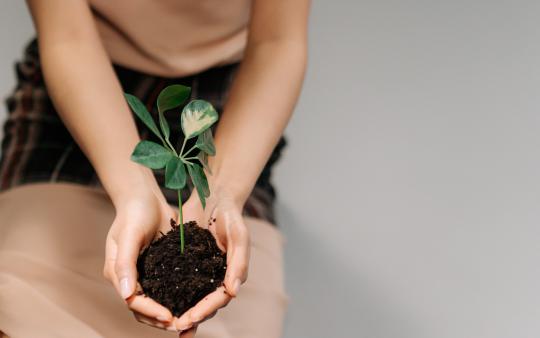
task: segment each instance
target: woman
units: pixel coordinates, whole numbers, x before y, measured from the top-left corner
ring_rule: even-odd
[[[168,337],[170,333],[143,326],[126,316],[125,303],[139,321],[160,328],[181,332],[181,337],[192,337],[200,323],[226,307],[199,329],[199,337],[279,337],[286,303],[282,288],[280,236],[273,224],[272,203],[275,195],[268,177],[284,143],[281,136],[298,97],[306,64],[306,31],[309,1],[219,0],[115,0],[27,0],[39,38],[27,48],[25,60],[18,64],[19,85],[8,101],[9,113],[2,145],[0,215],[0,329],[9,337]],[[217,218],[215,237],[226,247],[228,266],[223,286],[178,319],[151,299],[137,294],[135,263],[140,249],[166,228],[177,201],[163,189],[163,178],[128,159],[138,140],[151,137],[137,125],[121,93],[137,94],[149,108],[155,106],[156,93],[173,82],[192,86],[192,96],[211,101],[221,114],[214,137],[218,155],[210,159],[210,196],[204,211],[194,191],[185,197],[184,218],[204,224],[211,218]],[[180,121],[174,116],[168,116],[172,129],[178,131]],[[114,288],[105,284],[101,271]]]

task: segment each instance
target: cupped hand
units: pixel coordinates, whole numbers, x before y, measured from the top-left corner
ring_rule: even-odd
[[[215,188],[206,202],[206,207],[204,211],[195,189],[182,208],[184,213],[184,222],[194,220],[200,226],[209,230],[216,239],[218,246],[227,254],[227,268],[223,286],[207,296],[193,307],[174,320],[176,328],[183,333],[179,337],[193,337],[198,324],[214,316],[219,309],[227,305],[232,298],[237,296],[241,285],[247,278],[250,250],[250,236],[242,216],[242,203],[238,203],[230,193]]]
[[[137,275],[136,262],[142,248],[149,245],[159,231],[166,232],[170,229],[170,218],[177,218],[174,209],[168,205],[164,197],[153,191],[145,190],[138,192],[134,189],[128,198],[116,205],[116,216],[106,238],[106,249],[104,269],[103,274],[114,286],[119,294],[125,301],[139,321],[163,329],[176,330],[171,312],[166,308],[150,298],[142,295],[140,286],[137,282]]]
[[[135,192],[127,199],[116,206],[116,216],[107,236],[104,275],[114,286],[138,321],[162,329],[182,331],[181,337],[193,337],[198,324],[214,316],[219,309],[227,305],[231,299],[237,295],[241,284],[246,281],[249,261],[249,233],[242,216],[242,206],[234,200],[230,194],[217,190],[206,200],[207,204],[204,211],[195,189],[183,206],[184,222],[195,220],[199,226],[209,229],[215,238],[218,245],[227,255],[227,269],[223,285],[203,299],[179,318],[175,318],[168,309],[150,298],[143,295],[137,282],[136,262],[141,249],[149,244],[160,231],[166,233],[170,228],[170,218],[176,219],[175,209],[169,205],[163,197],[149,191]]]

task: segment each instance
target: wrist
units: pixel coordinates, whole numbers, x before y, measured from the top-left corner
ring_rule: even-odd
[[[216,145],[217,155],[208,158],[209,166],[213,174],[207,176],[208,181],[211,194],[216,193],[230,197],[238,206],[243,207],[245,203],[252,191],[260,171],[257,164],[246,160],[239,152],[227,151],[225,146],[220,147],[216,139]]]
[[[114,205],[117,210],[131,203],[134,199],[138,199],[142,198],[146,199],[150,196],[154,196],[160,200],[165,200],[151,170],[135,163],[134,166],[113,181],[106,189]]]
[[[248,197],[250,192],[242,185],[238,184],[238,180],[234,179],[227,179],[221,176],[218,175],[214,176],[208,176],[208,180],[210,191],[210,198],[225,199],[229,200],[235,204],[238,208],[242,209]]]

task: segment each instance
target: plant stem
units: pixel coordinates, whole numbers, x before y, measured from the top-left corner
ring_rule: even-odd
[[[193,163],[183,158],[180,158],[182,162],[186,164],[186,165],[190,165]]]
[[[180,157],[184,156],[182,154],[186,144],[187,140],[188,139],[184,137],[184,140],[181,148],[179,153],[178,153]]]
[[[178,192],[178,196],[179,214],[179,220],[180,238],[180,242],[181,252],[183,255],[184,251],[184,233],[183,220],[182,201],[181,191],[179,188]]]
[[[182,155],[183,156],[187,156],[190,152],[196,148],[196,145],[193,146]]]
[[[168,139],[166,141],[162,136],[158,135],[158,137],[161,141],[164,147],[167,148],[171,149],[176,156],[178,156],[178,155]]]
[[[169,147],[173,152],[176,155],[174,156],[178,156],[178,154],[177,154],[175,149],[172,145],[168,139],[166,139],[166,142]]]

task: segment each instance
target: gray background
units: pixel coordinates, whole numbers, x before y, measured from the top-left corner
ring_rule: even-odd
[[[400,338],[458,338],[540,337],[540,178],[540,95],[540,4],[536,1],[458,0],[454,1],[422,0],[319,1],[313,4],[311,25],[310,65],[302,98],[287,132],[290,143],[284,159],[277,169],[275,178],[280,194],[280,224],[287,238],[286,255],[287,286],[291,299],[285,338],[369,337]],[[2,1],[0,5],[1,21],[0,90],[4,96],[13,85],[12,63],[32,29],[22,2]]]

